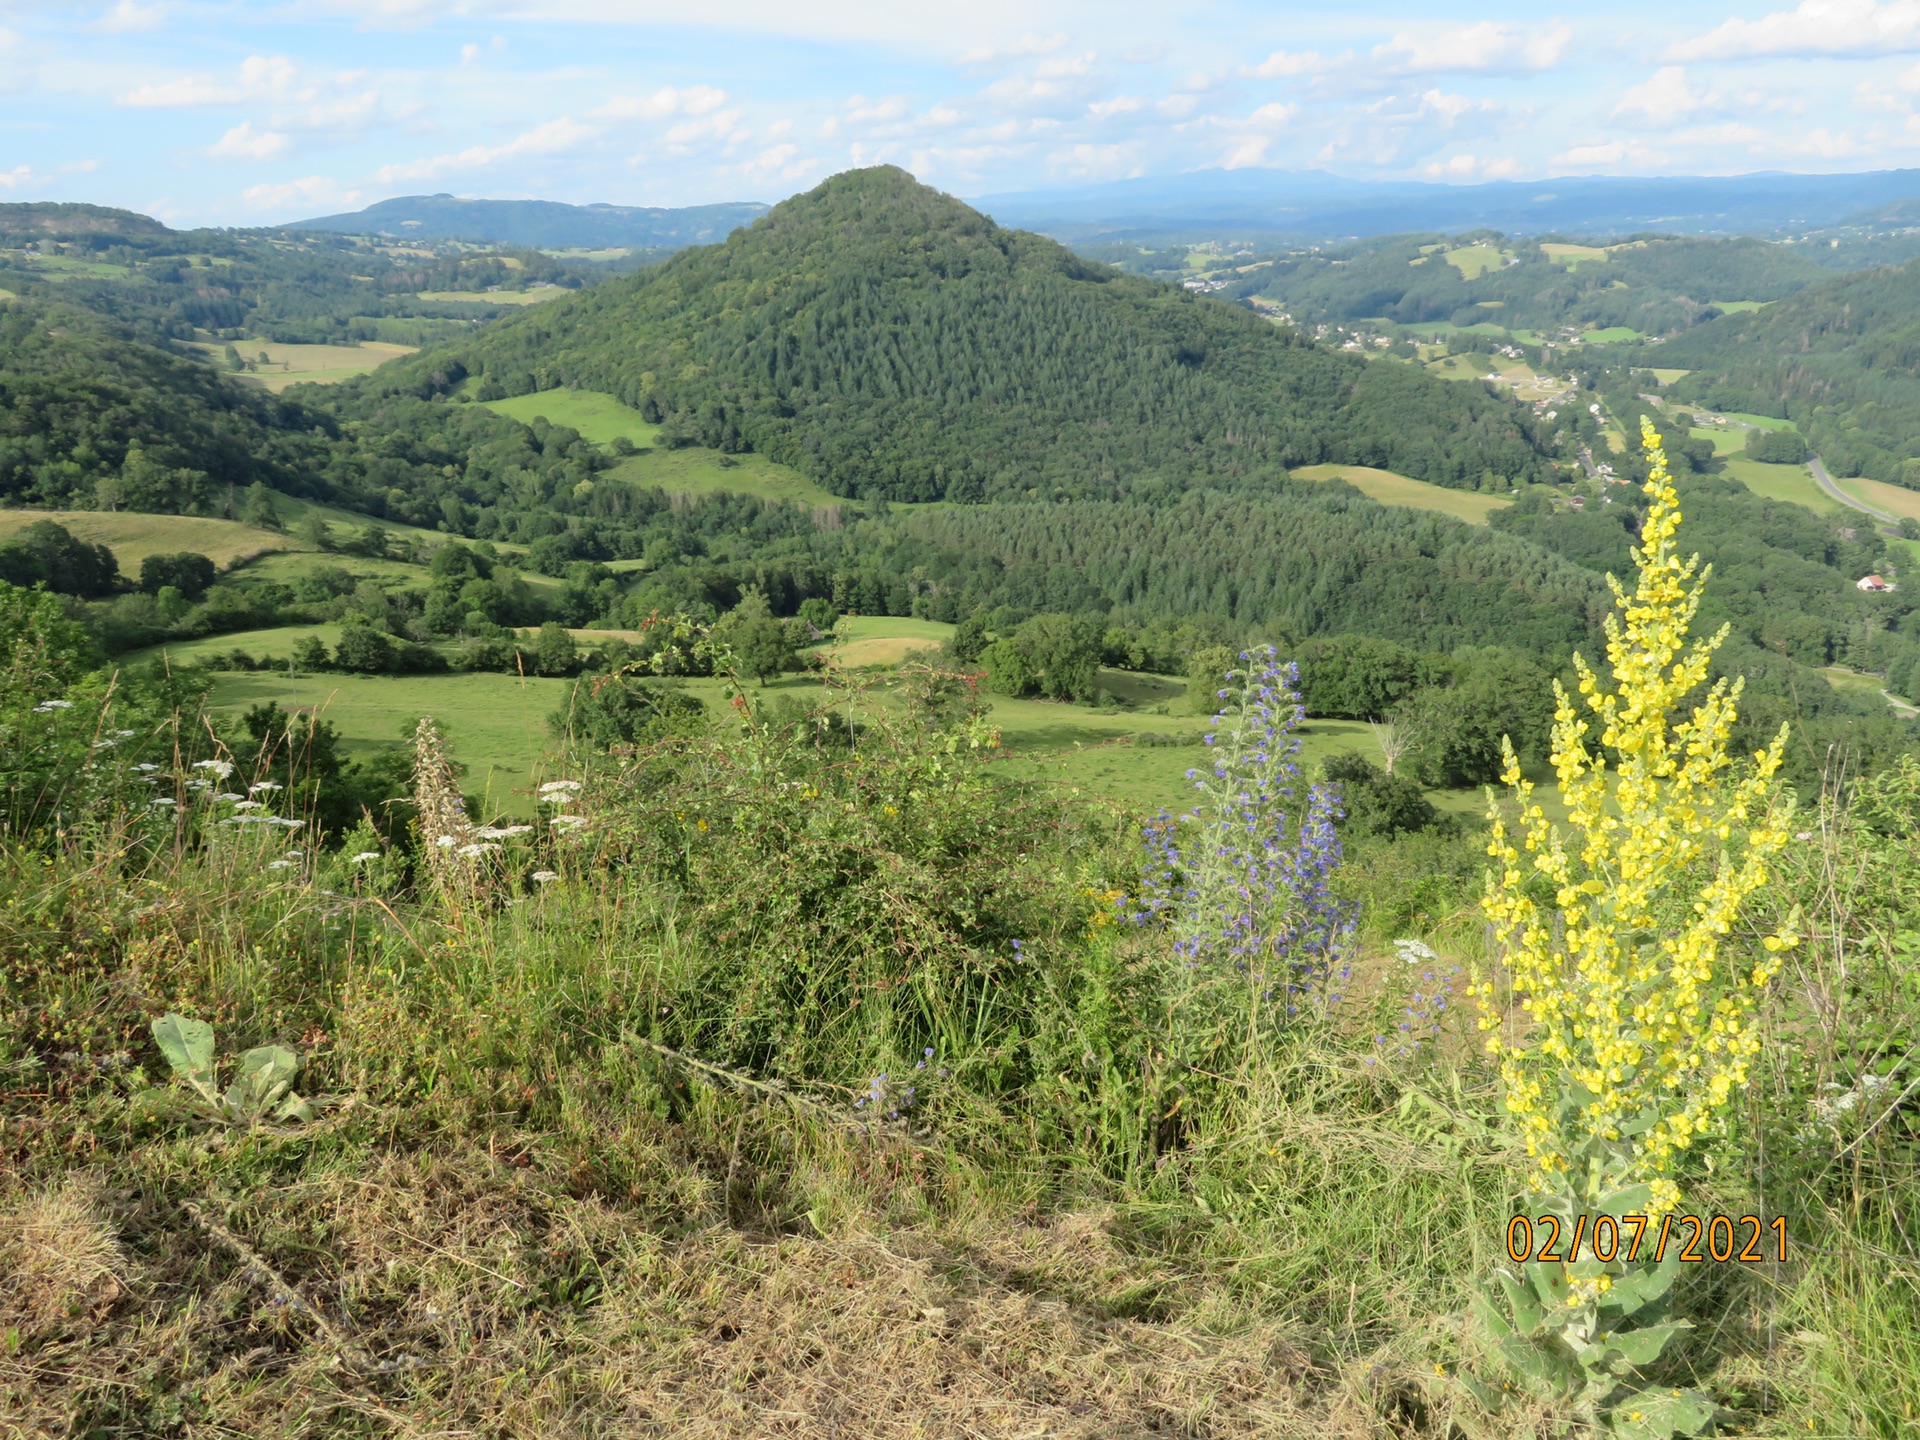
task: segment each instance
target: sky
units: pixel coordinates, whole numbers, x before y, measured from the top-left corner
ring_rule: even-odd
[[[1557,12],[1538,0],[1451,13],[1413,0],[1352,0],[1344,5],[1207,0],[961,0],[676,0],[0,0],[0,200],[82,200],[137,209],[176,225],[260,225],[349,210],[392,196],[427,193],[656,205],[780,199],[848,167],[889,162],[963,198],[1216,168],[1318,169],[1352,177],[1468,182],[1563,175],[1858,171],[1920,166],[1920,0],[1802,0],[1794,6],[1630,0]]]

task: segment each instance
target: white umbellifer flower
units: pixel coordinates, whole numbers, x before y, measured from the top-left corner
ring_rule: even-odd
[[[117,729],[114,734],[119,738],[131,738],[137,733],[133,730],[129,729]]]
[[[265,791],[268,792],[277,791],[284,788],[281,784],[269,781],[261,781],[253,784],[248,787],[249,794]]]
[[[306,822],[304,820],[273,816],[266,818],[269,824],[290,829],[302,828]]]
[[[538,792],[541,798],[548,799],[571,792],[576,792],[582,788],[580,782],[573,780],[556,780],[543,783],[539,788]]]
[[[562,814],[551,817],[550,824],[556,827],[562,827],[571,829],[583,826],[587,823],[583,817]]]
[[[1430,946],[1417,939],[1396,939],[1393,943],[1401,960],[1409,966],[1438,961],[1440,957]]]
[[[215,773],[219,778],[224,779],[231,775],[235,767],[231,762],[217,759],[211,759],[195,762],[194,768],[209,770]]]
[[[456,842],[453,836],[444,834],[436,837],[435,842],[438,847],[443,849],[452,848]]]
[[[172,797],[160,797],[150,802],[154,806],[173,806],[177,803]]]
[[[271,824],[273,817],[251,814],[243,814],[233,818],[233,823],[241,825]]]
[[[380,859],[380,852],[361,852],[350,857],[349,863],[357,865]]]
[[[297,848],[286,851],[287,857],[294,858],[301,857],[304,852],[300,849]]]
[[[56,710],[64,710],[73,708],[73,702],[61,700],[49,700],[33,708],[35,713],[50,713]]]
[[[491,842],[475,842],[460,847],[457,852],[460,856],[471,857],[502,849],[499,845]]]
[[[135,768],[139,771],[145,773],[150,773],[158,770],[159,766],[152,763],[139,763]]]
[[[293,867],[294,862],[282,859],[271,862],[266,868],[270,870],[282,870]]]
[[[244,796],[234,792],[221,792],[210,797],[217,802],[244,802]]]
[[[541,870],[532,873],[530,878],[536,882],[544,885],[560,878],[557,872],[549,870]]]
[[[262,803],[248,799],[239,799],[234,806],[235,810],[248,811],[263,808]]]
[[[530,825],[516,825],[503,827],[479,827],[472,832],[476,838],[492,840],[507,838],[523,834],[531,833],[534,828]]]

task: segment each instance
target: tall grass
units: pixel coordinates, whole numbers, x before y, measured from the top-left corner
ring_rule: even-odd
[[[1227,1069],[1197,1067],[1169,1031],[1166,933],[1107,923],[1142,860],[1134,819],[991,778],[979,721],[931,706],[854,731],[824,715],[757,712],[748,695],[724,725],[620,757],[574,757],[578,790],[550,790],[535,830],[478,855],[451,907],[405,847],[317,852],[294,827],[172,826],[150,844],[150,787],[114,792],[87,827],[16,829],[0,846],[0,1329],[0,1427],[48,1434],[758,1434],[927,1434],[1446,1435],[1451,1419],[1418,1382],[1471,1347],[1461,1312],[1521,1188],[1489,1070],[1455,1030],[1401,1055],[1373,1043],[1423,984],[1389,942],[1415,938],[1460,963],[1481,943],[1471,849],[1418,839],[1351,855],[1337,883],[1363,910],[1347,998],[1320,1019],[1267,1031]],[[1920,770],[1841,788],[1767,903],[1810,916],[1807,951],[1779,985],[1732,1167],[1697,1178],[1716,1209],[1787,1214],[1795,1244],[1788,1265],[1701,1273],[1685,1300],[1702,1328],[1690,1360],[1750,1434],[1903,1436],[1920,1424],[1912,1096],[1918,1012],[1911,939],[1920,856],[1901,818],[1920,805]],[[162,1070],[146,1026],[169,1009],[212,1021],[226,1053],[277,1040],[303,1052],[312,1088],[352,1097],[313,1125],[249,1133],[204,1130],[133,1103]],[[1490,1421],[1494,1434],[1565,1434],[1565,1419],[1538,1413]],[[1869,1072],[1895,1086],[1833,1109]]]

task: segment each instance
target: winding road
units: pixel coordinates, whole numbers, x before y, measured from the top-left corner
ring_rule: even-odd
[[[1879,527],[1882,534],[1898,538],[1898,517],[1870,505],[1841,490],[1818,456],[1809,456],[1807,462],[1814,478],[1824,493],[1839,503],[1863,513],[1876,520],[1884,523]]]

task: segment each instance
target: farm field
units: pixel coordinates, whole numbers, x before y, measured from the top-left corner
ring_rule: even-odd
[[[1598,344],[1617,343],[1636,340],[1644,338],[1640,332],[1632,328],[1623,326],[1616,326],[1584,332],[1581,337],[1583,343]]]
[[[1737,300],[1735,301],[1716,301],[1710,302],[1716,309],[1729,314],[1755,312],[1774,302]]]
[[[525,306],[541,303],[573,292],[565,287],[551,286],[519,291],[444,291],[420,292],[419,297],[424,300],[459,303],[474,303],[503,306]]]
[[[528,424],[537,417],[573,428],[585,438],[603,446],[622,436],[642,450],[610,471],[610,477],[632,484],[692,495],[727,491],[807,504],[845,503],[845,497],[837,496],[793,469],[752,453],[729,456],[703,447],[653,448],[659,429],[613,396],[599,392],[555,390],[481,403],[501,414]]]
[[[256,372],[232,372],[243,383],[258,384],[276,394],[292,385],[306,383],[332,383],[373,370],[391,359],[414,353],[418,347],[368,341],[356,346],[282,343],[247,339],[233,346],[246,359],[252,360],[264,352],[270,363]],[[217,366],[223,366],[225,344],[205,342],[194,345]]]
[[[1649,367],[1648,372],[1655,377],[1662,386],[1671,385],[1691,372],[1691,370],[1666,367]]]
[[[189,551],[204,554],[223,570],[254,556],[295,548],[297,542],[284,535],[227,520],[207,517],[119,512],[0,509],[0,542],[37,520],[53,520],[84,541],[108,545],[115,555],[123,575],[137,577],[141,561],[149,555]]]
[[[1509,505],[1511,501],[1505,498],[1449,489],[1370,467],[1330,465],[1302,467],[1290,472],[1293,478],[1318,481],[1332,479],[1344,480],[1381,504],[1431,510],[1484,526],[1490,514]]]
[[[232,714],[271,700],[286,708],[313,707],[335,726],[349,755],[401,744],[420,715],[432,715],[438,721],[455,759],[465,766],[462,789],[483,798],[487,810],[525,815],[533,811],[532,793],[549,742],[546,717],[563,703],[572,681],[489,674],[462,674],[416,677],[360,676],[325,674],[290,676],[265,672],[241,672],[216,675],[211,700],[214,709]]]
[[[338,642],[340,626],[335,624],[281,626],[180,641],[169,641],[122,655],[117,663],[129,667],[150,662],[163,662],[175,666],[203,664],[211,658],[239,650],[261,659],[288,659],[297,643],[309,637],[317,637],[330,647]]]
[[[583,390],[556,389],[481,403],[495,412],[526,425],[541,417],[552,424],[568,426],[590,441],[603,447],[622,437],[641,449],[654,445],[659,428],[647,422],[640,413],[608,393]]]
[[[1763,498],[1802,505],[1820,514],[1835,513],[1843,508],[1816,484],[1809,467],[1760,463],[1736,453],[1725,458],[1726,473]]]
[[[952,636],[955,626],[940,622],[902,617],[849,616],[840,621],[840,644],[822,651],[838,669],[847,670],[896,666],[912,651],[934,649]]]
[[[1504,266],[1511,257],[1510,253],[1492,245],[1483,243],[1449,250],[1444,255],[1445,261],[1456,268],[1466,280],[1473,280],[1490,270]]]
[[[1920,492],[1884,482],[1861,478],[1836,478],[1835,483],[1844,492],[1866,503],[1897,517],[1920,520]]]
[[[1577,269],[1582,263],[1608,263],[1609,255],[1606,248],[1566,243],[1548,242],[1540,246],[1541,251],[1554,260],[1566,265],[1568,269]]]

